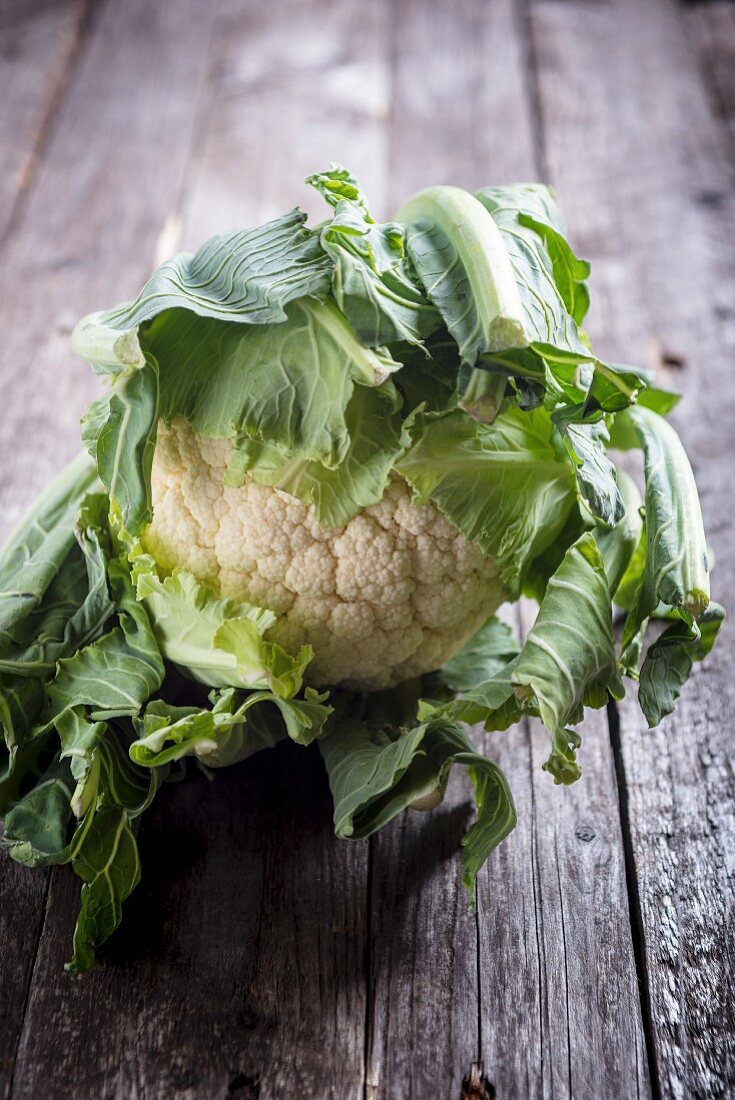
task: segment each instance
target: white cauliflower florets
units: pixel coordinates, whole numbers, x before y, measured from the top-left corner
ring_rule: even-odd
[[[313,507],[278,489],[249,482],[236,489],[222,484],[231,452],[231,442],[198,437],[182,418],[168,426],[160,423],[152,470],[153,520],[143,541],[164,571],[183,566],[218,593],[270,609],[279,616],[268,636],[291,651],[308,642],[315,656],[307,671],[308,682],[317,685],[342,684],[356,689],[379,690],[434,669],[450,658],[506,597],[493,563],[431,504],[413,505],[409,486],[399,477],[390,483],[383,499],[337,529],[324,529],[316,520]]]

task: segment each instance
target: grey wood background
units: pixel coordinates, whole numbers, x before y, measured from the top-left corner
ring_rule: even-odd
[[[715,654],[694,676],[675,715],[654,732],[645,730],[633,702],[586,722],[581,783],[560,791],[540,769],[546,738],[532,723],[486,740],[514,787],[521,823],[480,876],[478,910],[471,912],[459,885],[455,850],[471,809],[460,779],[435,814],[405,816],[368,844],[350,845],[333,839],[326,782],[317,753],[289,747],[165,792],[140,830],[144,877],[97,972],[81,981],[64,975],[79,886],[67,867],[39,874],[0,860],[0,1092],[3,1096],[380,1100],[526,1098],[725,1097],[735,1095],[735,789],[733,740],[735,635],[729,626]],[[591,333],[606,357],[647,365],[687,396],[675,420],[693,459],[717,565],[714,594],[726,603],[735,589],[733,482],[735,478],[735,5],[642,0],[0,0],[0,527],[3,531],[78,445],[78,415],[95,391],[94,379],[70,354],[68,336],[76,317],[133,295],[157,258],[231,226],[257,223],[296,204],[316,208],[301,179],[335,158],[358,174],[382,217],[413,189],[440,181],[469,186],[541,177],[556,186],[578,250],[593,261]]]

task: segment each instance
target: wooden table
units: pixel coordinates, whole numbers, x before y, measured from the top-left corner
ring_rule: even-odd
[[[531,723],[492,738],[491,750],[511,779],[520,825],[483,871],[474,913],[459,885],[455,848],[471,810],[459,776],[443,808],[430,815],[406,815],[369,843],[340,843],[332,836],[328,790],[317,752],[286,747],[219,775],[167,789],[141,828],[143,879],[97,972],[81,981],[64,975],[79,886],[68,867],[41,874],[0,861],[0,1090],[16,1098],[358,1098],[725,1097],[735,1090],[733,737],[735,633],[727,628],[715,655],[694,676],[674,717],[646,732],[633,701],[586,721],[581,782],[559,790],[540,769],[547,737]],[[298,204],[317,209],[300,180],[335,158],[352,167],[383,217],[413,188],[444,181],[469,186],[543,177],[556,186],[578,250],[593,261],[591,333],[606,357],[651,367],[687,397],[675,420],[693,459],[716,558],[715,596],[732,605],[735,582],[735,193],[733,189],[735,7],[720,2],[684,7],[671,0],[453,0],[168,0],[0,0],[0,370],[0,520],[3,530],[78,446],[78,415],[96,389],[88,369],[70,355],[68,333],[77,316],[134,295],[156,258],[234,225],[254,224]]]

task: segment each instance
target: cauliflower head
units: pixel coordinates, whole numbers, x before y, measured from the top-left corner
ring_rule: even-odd
[[[432,504],[414,505],[408,483],[397,477],[391,481],[383,498],[337,529],[325,529],[316,520],[313,507],[280,490],[248,481],[239,488],[224,486],[232,442],[198,436],[182,417],[169,424],[160,423],[152,470],[153,518],[143,542],[164,572],[183,566],[218,594],[271,609],[279,618],[268,635],[291,652],[307,642],[315,652],[305,678],[316,686],[340,684],[358,690],[381,690],[439,667],[454,654],[506,598],[496,564],[460,533]]]

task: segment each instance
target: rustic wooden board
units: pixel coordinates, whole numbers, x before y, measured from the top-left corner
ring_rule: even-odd
[[[735,8],[729,0],[711,0],[707,3],[693,5],[688,15],[688,22],[697,49],[713,115],[724,120],[730,132],[731,138],[735,143]]]
[[[562,791],[540,769],[549,739],[534,723],[482,739],[511,779],[520,825],[483,872],[474,913],[459,885],[457,843],[471,815],[465,780],[454,776],[445,807],[431,815],[407,814],[367,846],[335,841],[324,774],[316,751],[285,747],[222,774],[165,790],[140,831],[144,881],[126,906],[124,927],[103,952],[104,968],[80,982],[64,975],[79,886],[67,867],[45,877],[2,861],[0,923],[0,982],[7,1004],[0,1047],[0,1095],[82,1096],[400,1099],[431,1096],[656,1096],[726,1095],[733,1064],[733,996],[724,927],[732,927],[732,769],[723,727],[730,641],[686,695],[679,718],[651,737],[627,709],[612,747],[604,715],[584,724],[583,781]],[[0,526],[3,530],[78,443],[76,417],[95,385],[67,348],[70,326],[80,314],[132,294],[158,254],[237,224],[258,222],[297,203],[319,210],[298,180],[332,159],[343,160],[363,179],[377,214],[387,216],[402,197],[430,181],[476,185],[551,174],[572,225],[572,238],[595,262],[593,334],[607,353],[658,364],[682,378],[696,422],[680,421],[704,491],[713,542],[723,563],[733,539],[717,473],[732,442],[732,389],[720,348],[725,325],[732,341],[732,260],[722,244],[733,214],[722,132],[685,35],[694,22],[702,60],[715,55],[701,19],[657,0],[641,15],[634,0],[593,5],[522,3],[299,0],[164,4],[100,2],[88,10],[79,3],[42,6],[23,55],[50,48],[42,81],[24,93],[28,76],[10,68],[25,104],[22,141],[6,159],[0,122],[0,197],[18,194],[0,276],[3,377],[13,381],[10,408],[0,422]],[[645,1012],[642,1023],[629,912],[639,907],[645,926],[637,941]],[[719,391],[716,419],[697,390],[704,368]],[[657,1057],[649,1083],[644,1027]],[[729,574],[723,567],[716,587],[726,594]]]
[[[4,236],[32,179],[35,167],[83,35],[86,4],[71,2],[31,11],[19,4],[6,4],[0,11],[0,131],[0,241]],[[4,859],[0,861],[0,942],[13,947],[0,953],[0,983],[5,1003],[3,1027],[0,1031],[0,1094],[4,1095],[10,1082],[41,926],[49,875],[26,871]]]
[[[14,1096],[66,1097],[72,1079],[78,1097],[146,1096],[245,1097],[288,1095],[346,1098],[361,1096],[361,1073],[356,1073],[350,1021],[364,1022],[363,956],[365,898],[352,861],[352,848],[332,838],[328,790],[317,752],[286,746],[208,781],[203,776],[164,791],[140,833],[143,882],[127,904],[123,929],[103,953],[104,967],[81,980],[70,980],[62,970],[69,946],[70,917],[78,905],[77,886],[72,875],[54,875],[15,1076]]]
[[[519,828],[492,857],[480,877],[478,908],[473,921],[459,883],[457,857],[442,866],[438,855],[453,851],[467,821],[468,788],[458,780],[445,805],[446,826],[411,815],[373,839],[371,943],[373,1024],[368,1077],[376,1096],[458,1095],[475,1062],[481,1090],[501,1096],[548,1095],[648,1095],[648,1079],[630,931],[616,785],[605,717],[597,715],[586,722],[585,776],[575,790],[558,789],[539,767],[548,754],[548,735],[535,725],[485,737],[486,750],[506,771],[519,807]],[[527,43],[517,7],[511,3],[487,4],[468,0],[458,5],[403,3],[393,31],[398,65],[391,114],[391,195],[394,204],[429,180],[468,186],[540,177],[534,90],[527,68]]]
[[[729,486],[734,466],[735,393],[732,386],[735,199],[725,129],[702,82],[700,62],[678,8],[664,0],[641,4],[623,0],[601,7],[540,3],[532,8],[550,170],[564,203],[580,222],[586,252],[596,258],[595,277],[603,306],[593,314],[591,329],[604,352],[624,360],[658,362],[667,381],[685,391],[686,402],[674,419],[694,463],[709,534],[718,564],[713,579],[714,594],[725,600],[732,589],[734,532]],[[646,732],[633,702],[622,707],[620,736],[631,844],[643,923],[649,1021],[655,1049],[655,1076],[662,1096],[730,1096],[735,1082],[733,999],[733,852],[735,827],[731,737],[733,630],[727,626],[718,649],[685,690],[677,712],[656,732]]]
[[[68,80],[73,71],[77,53],[84,40],[90,13],[89,0],[63,0],[59,3],[27,5],[21,0],[4,0],[0,13],[0,82],[2,109],[0,113],[0,241],[8,229],[20,199],[30,184],[46,135],[51,127]]]
[[[294,1089],[306,1096],[362,1096],[365,1013],[364,955],[368,847],[338,843],[332,832],[330,800],[318,754],[295,754],[274,753],[255,763],[252,780],[247,766],[228,775],[166,791],[159,811],[140,830],[144,897],[131,900],[134,926],[111,945],[110,967],[87,982],[66,980],[60,971],[78,903],[77,886],[66,868],[55,874],[16,1068],[15,1093],[25,1096],[43,1087],[48,1095],[64,1095],[71,1066],[87,1095],[281,1095]],[[349,78],[343,73],[357,10],[332,22],[334,38],[321,34],[318,56],[293,59],[292,118],[277,115],[290,59],[279,56],[278,16],[270,9],[220,3],[215,19],[186,32],[199,37],[199,74],[189,73],[189,99],[179,94],[178,169],[169,160],[170,186],[160,192],[152,226],[136,228],[136,238],[146,246],[137,268],[81,308],[90,309],[135,292],[152,258],[154,238],[163,252],[183,242],[196,243],[211,232],[280,213],[308,194],[298,178],[332,159],[326,132],[322,146],[307,144],[309,114],[317,109],[306,93],[319,77],[354,87],[351,102],[331,120],[331,142],[340,131],[365,163],[381,151],[366,141],[366,121],[379,115],[371,99],[360,101],[361,66],[370,63],[365,21],[361,18],[361,53]],[[267,165],[273,132],[281,125],[300,140],[289,153],[297,168],[261,179],[252,165]],[[281,74],[278,97],[269,81],[254,111],[252,77],[236,68],[246,59],[266,56]],[[194,862],[170,860],[170,845],[159,840],[180,831],[196,849]],[[293,5],[293,27],[303,20],[303,44],[319,24],[313,6]],[[140,1020],[140,1004],[149,1006],[144,1042],[130,1042],[131,1020]],[[102,1002],[108,999],[113,1043],[102,1029],[90,1045]],[[64,1051],[49,1074],[45,1046],[49,1029]],[[135,46],[116,36],[117,64],[125,70]],[[159,68],[149,95],[174,96]],[[154,54],[168,28],[148,26],[149,48]],[[161,923],[169,931],[145,947],[145,927]],[[191,57],[194,44],[180,41],[169,46]],[[103,131],[111,122],[101,111],[94,123]],[[188,1025],[175,1011],[185,996]],[[125,12],[131,36],[139,15]],[[148,203],[145,190],[133,192],[140,207]],[[160,136],[149,135],[152,158]],[[172,888],[173,876],[180,872],[186,881]],[[110,248],[127,232],[123,222]],[[100,22],[98,34],[111,32]],[[336,72],[324,68],[325,56]]]
[[[92,40],[79,43],[81,5],[41,5],[31,16],[27,4],[7,4],[2,7],[3,64],[0,68],[1,125],[12,124],[12,151],[2,159],[0,217],[12,206],[15,218],[6,233],[0,277],[0,319],[4,413],[0,425],[0,537],[4,537],[27,503],[79,446],[78,416],[95,389],[87,368],[72,358],[67,341],[72,321],[98,303],[97,294],[115,298],[144,277],[151,263],[150,243],[164,218],[167,186],[160,179],[161,150],[175,179],[192,66],[183,56],[192,53],[207,17],[205,6],[193,2],[180,10],[185,19],[177,30],[177,18],[146,13],[147,4],[126,4],[127,23],[119,6],[110,5],[88,25]],[[35,947],[45,919],[47,875],[22,869],[4,857],[0,863],[0,940],[11,947],[0,952],[0,980],[5,1008],[0,1038],[0,1094],[5,1095],[11,1085],[14,1059],[34,965]],[[147,44],[147,31],[162,18],[164,45]],[[47,1065],[49,1031],[41,1028],[42,1065]],[[174,108],[167,111],[159,91],[167,81]],[[52,983],[69,992],[74,986],[57,970]],[[141,204],[130,178],[138,180],[148,198]],[[63,74],[63,57],[74,59],[73,73]],[[72,925],[67,919],[61,943],[68,943]],[[15,109],[16,95],[24,99],[26,110]],[[138,64],[130,65],[130,48],[135,48]],[[121,120],[127,118],[127,131],[121,134]],[[21,203],[13,200],[25,186]]]

